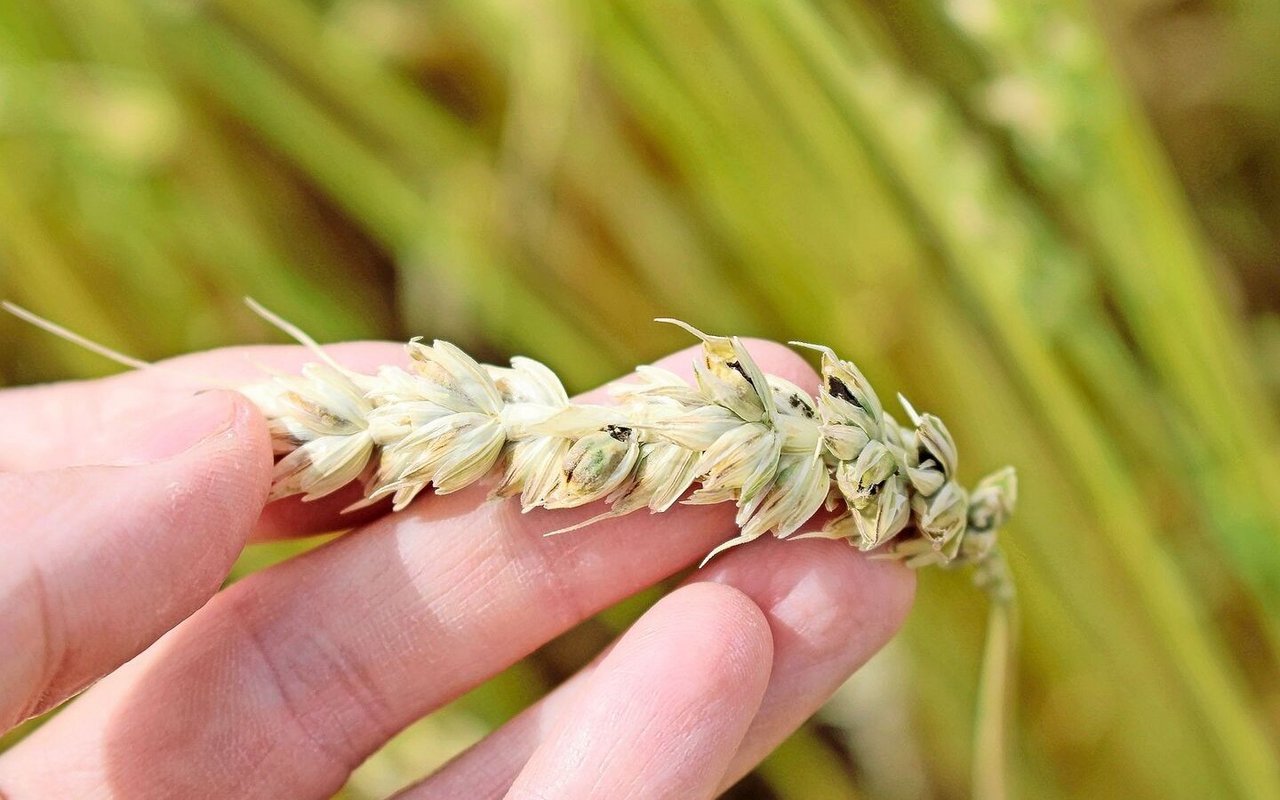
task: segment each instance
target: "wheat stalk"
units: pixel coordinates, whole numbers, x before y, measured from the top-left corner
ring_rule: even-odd
[[[826,347],[794,343],[821,352],[821,385],[816,399],[789,381],[763,373],[737,337],[712,336],[672,319],[703,342],[693,384],[659,367],[640,367],[637,381],[610,386],[615,405],[575,404],[550,368],[519,356],[507,368],[481,364],[448,342],[408,342],[409,367],[384,367],[372,375],[355,372],[332,361],[305,335],[258,306],[259,312],[313,348],[321,360],[303,367],[300,375],[280,375],[241,389],[266,415],[278,456],[271,496],[319,499],[359,480],[365,493],[357,508],[389,497],[398,512],[429,486],[438,494],[456,491],[497,473],[491,498],[519,495],[522,510],[577,507],[603,500],[608,509],[571,529],[643,509],[661,513],[679,501],[695,504],[735,502],[740,533],[707,556],[761,537],[839,539],[913,566],[978,564],[978,578],[998,595],[1012,588],[996,561],[996,534],[1015,508],[1017,479],[1011,467],[989,474],[970,493],[956,481],[957,449],[949,431],[937,416],[919,413],[900,396],[910,426],[896,422],[859,370]],[[822,508],[837,514],[817,530],[802,531],[807,521]]]

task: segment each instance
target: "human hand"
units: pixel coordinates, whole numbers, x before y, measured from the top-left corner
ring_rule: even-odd
[[[682,506],[660,515],[638,513],[555,538],[540,535],[591,515],[592,508],[520,514],[516,502],[487,503],[484,487],[424,498],[400,514],[379,517],[376,508],[349,518],[338,513],[358,492],[304,505],[292,499],[263,508],[273,463],[266,428],[253,406],[232,391],[194,392],[176,370],[239,381],[256,379],[263,365],[290,372],[311,358],[301,347],[258,347],[217,351],[167,362],[174,369],[134,372],[106,380],[0,391],[0,553],[0,732],[55,705],[105,674],[91,691],[0,758],[1,797],[326,797],[391,736],[603,608],[686,567],[735,533],[731,506]],[[710,797],[740,778],[802,722],[898,628],[910,604],[914,578],[897,563],[871,561],[841,542],[762,540],[720,556],[657,604],[596,663],[402,796],[408,798]],[[245,542],[353,525],[356,531],[218,591]],[[810,387],[817,379],[800,358],[776,345],[754,341],[749,347],[765,370]],[[398,344],[356,343],[326,349],[356,370],[404,360]],[[693,350],[660,362],[687,376]]]

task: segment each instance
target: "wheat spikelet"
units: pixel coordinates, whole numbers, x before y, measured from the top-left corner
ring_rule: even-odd
[[[352,372],[331,361],[306,336],[261,310],[323,357],[294,375],[280,375],[242,389],[267,417],[278,455],[271,497],[322,498],[357,480],[364,486],[363,506],[389,496],[398,512],[430,485],[437,494],[455,491],[497,474],[491,497],[519,496],[522,510],[577,507],[603,500],[608,510],[574,527],[644,509],[661,513],[676,503],[736,503],[739,535],[713,550],[710,556],[760,537],[837,539],[913,566],[978,564],[978,580],[998,595],[1010,589],[995,547],[997,533],[1016,503],[1016,475],[1008,466],[982,479],[971,493],[956,482],[957,448],[943,421],[899,398],[910,424],[905,426],[885,411],[873,388],[857,368],[825,347],[792,343],[821,352],[821,385],[816,398],[788,381],[763,373],[737,337],[712,336],[672,319],[702,341],[702,358],[694,362],[694,383],[659,368],[641,367],[636,381],[611,386],[616,405],[574,404],[553,372],[534,360],[516,357],[508,368],[481,364],[448,342],[408,342],[408,368],[385,367],[372,376]],[[818,530],[801,529],[822,508],[837,514]]]

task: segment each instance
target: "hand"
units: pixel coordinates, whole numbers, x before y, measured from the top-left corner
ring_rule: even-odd
[[[290,372],[310,358],[300,347],[228,349],[169,361],[166,367],[103,380],[0,391],[0,609],[0,732],[56,705],[101,677],[99,684],[0,759],[0,795],[8,800],[56,797],[326,797],[391,736],[608,605],[677,572],[735,533],[731,506],[681,506],[658,516],[642,512],[553,538],[540,535],[591,515],[593,508],[520,514],[516,502],[487,503],[484,487],[423,499],[399,515],[347,518],[337,513],[355,494],[309,504],[287,501],[263,509],[273,463],[265,425],[253,406],[233,391],[195,392],[180,372],[243,381],[257,379],[263,365]],[[842,542],[762,540],[720,556],[657,604],[596,663],[443,768],[403,793],[403,797],[709,798],[739,779],[795,729],[899,627],[911,602],[914,578],[898,564],[870,561]],[[245,542],[353,525],[352,533],[218,591]],[[754,341],[750,347],[765,370],[810,386],[817,379],[801,359],[775,344]],[[335,358],[362,371],[404,359],[397,344],[357,343],[330,348]],[[660,362],[688,376],[692,350]]]

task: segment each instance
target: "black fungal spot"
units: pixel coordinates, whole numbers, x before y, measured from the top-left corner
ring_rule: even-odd
[[[756,388],[754,383],[740,363],[736,360],[727,362],[727,366],[740,374],[748,383],[752,388]]]
[[[794,409],[798,410],[807,418],[813,419],[815,415],[813,410],[806,401],[797,394],[792,393],[788,398],[789,405]]]
[[[610,425],[605,427],[605,432],[611,437],[620,442],[624,442],[628,441],[633,429],[622,426]]]
[[[845,401],[861,409],[866,410],[864,406],[857,400],[847,386],[841,381],[833,376],[828,376],[828,391],[832,396]]]

